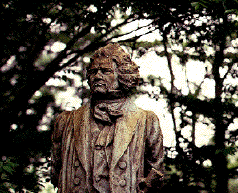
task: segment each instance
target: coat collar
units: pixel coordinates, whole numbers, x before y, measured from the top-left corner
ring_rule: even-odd
[[[125,112],[122,117],[118,118],[116,124],[114,137],[112,157],[111,165],[111,169],[115,168],[117,163],[126,150],[134,134],[137,127],[137,122],[140,116],[141,111],[132,103],[130,102],[126,105]],[[83,106],[74,112],[74,137],[76,149],[80,161],[86,172],[88,173],[90,169],[90,162],[91,158],[90,151],[91,153],[90,140],[90,122],[91,118],[90,113],[90,103],[88,103],[84,106]]]

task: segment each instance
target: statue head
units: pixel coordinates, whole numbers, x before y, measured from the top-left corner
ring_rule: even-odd
[[[124,93],[122,94],[127,95],[135,89],[138,84],[139,80],[139,73],[138,66],[131,60],[130,55],[121,48],[119,44],[115,43],[110,43],[104,47],[99,48],[92,57],[92,61],[87,68],[87,76],[91,90],[91,94],[102,94],[106,95],[112,93]]]

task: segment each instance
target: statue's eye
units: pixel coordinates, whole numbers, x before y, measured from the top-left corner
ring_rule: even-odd
[[[102,73],[105,74],[111,74],[112,72],[112,70],[108,68],[103,68],[105,69],[101,69]]]
[[[98,69],[89,69],[88,72],[89,74],[94,75],[97,73]]]

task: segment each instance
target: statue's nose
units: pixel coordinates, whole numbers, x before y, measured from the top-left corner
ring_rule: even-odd
[[[101,70],[99,69],[95,75],[95,78],[103,78],[103,74]]]

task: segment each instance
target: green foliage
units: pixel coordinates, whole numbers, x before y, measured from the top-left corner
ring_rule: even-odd
[[[14,162],[9,159],[5,159],[7,160],[1,160],[0,163],[0,177],[1,175],[0,182],[0,192],[7,193],[9,192],[9,188],[13,188],[14,187],[14,183],[13,185],[11,179],[14,174],[15,170],[15,169],[18,165],[18,164]]]
[[[163,81],[160,77],[148,77],[149,83],[154,87],[154,83],[159,81],[159,87],[162,91],[158,94],[152,93],[147,94],[156,100],[168,99],[168,107],[173,119],[176,142],[176,147],[166,149],[166,163],[168,174],[164,189],[169,192],[180,189],[181,191],[196,192],[202,191],[215,192],[228,192],[227,188],[228,180],[237,177],[237,166],[227,168],[228,164],[227,157],[234,155],[237,151],[237,129],[234,131],[229,131],[229,127],[237,117],[237,108],[235,104],[237,97],[237,86],[229,83],[225,83],[227,77],[231,76],[235,79],[236,75],[232,76],[234,71],[237,75],[237,59],[236,61],[237,47],[230,43],[237,38],[237,18],[237,10],[232,9],[237,6],[237,1],[203,1],[192,2],[188,12],[180,15],[173,20],[169,19],[166,27],[160,28],[163,33],[163,44],[157,44],[145,42],[146,48],[149,51],[155,50],[156,54],[161,57],[166,56],[171,77],[171,88],[164,86]],[[171,58],[175,56],[179,57],[181,66],[186,69],[190,59],[194,60],[211,63],[211,70],[206,69],[205,79],[213,80],[215,83],[215,98],[207,98],[201,95],[201,88],[203,81],[198,85],[187,80],[189,92],[184,95],[181,89],[174,85],[175,78]],[[195,142],[195,125],[200,122],[214,128],[215,134],[212,142],[208,145],[197,148]],[[191,128],[191,136],[189,139],[183,136],[181,132],[186,127]],[[219,69],[226,67],[228,69],[226,74],[222,77]],[[170,16],[179,10],[176,6],[175,10],[170,10]],[[174,45],[182,47],[180,50],[173,49]],[[179,119],[175,115],[175,110],[179,110]],[[202,115],[205,120],[199,122],[198,118]],[[213,48],[212,53],[207,52],[207,48]],[[134,47],[138,49],[142,43],[140,42]],[[236,51],[226,51],[233,47]],[[206,166],[207,162],[211,163],[211,166]],[[229,135],[228,139],[225,135]],[[205,121],[207,118],[209,122]]]

